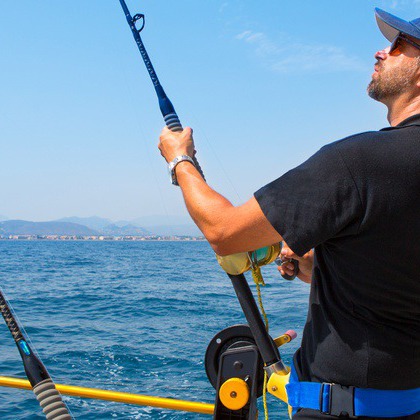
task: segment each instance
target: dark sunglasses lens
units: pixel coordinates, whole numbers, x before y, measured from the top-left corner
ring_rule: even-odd
[[[400,38],[398,35],[393,41],[390,47],[389,53],[391,53],[397,50],[400,44]]]

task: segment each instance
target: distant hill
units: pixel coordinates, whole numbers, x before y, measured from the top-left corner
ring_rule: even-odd
[[[103,218],[95,216],[87,217],[79,217],[73,216],[75,217],[67,217],[56,220],[54,221],[57,222],[68,222],[83,225],[95,230],[100,231],[105,227],[113,223],[110,219]]]
[[[0,221],[4,221],[9,219],[7,216],[1,215],[0,216]]]
[[[161,225],[151,226],[147,228],[156,235],[165,236],[203,236],[200,230],[193,223],[189,225]]]
[[[119,236],[145,236],[150,235],[150,232],[140,227],[129,224],[124,226],[119,226],[115,224],[110,224],[102,229],[101,231],[104,235]]]
[[[188,214],[180,216],[176,215],[165,215],[154,215],[144,216],[134,219],[130,223],[135,225],[147,227],[151,226],[164,225],[188,225],[193,223],[191,219]]]
[[[188,216],[155,215],[142,217],[130,221],[122,220],[114,222],[108,219],[95,216],[89,217],[67,217],[52,221],[46,222],[35,222],[19,220],[2,220],[0,215],[0,234],[7,235],[69,235],[92,236],[104,235],[115,236],[147,236],[151,235],[168,236],[202,236],[202,234]]]
[[[35,222],[20,220],[10,220],[6,221],[0,222],[0,234],[7,235],[71,235],[88,236],[99,235],[99,232],[79,224],[67,222]]]
[[[146,216],[134,219],[131,223],[143,227],[157,235],[166,236],[203,236],[200,231],[192,221],[188,215],[183,216],[165,215],[155,215],[153,216]]]

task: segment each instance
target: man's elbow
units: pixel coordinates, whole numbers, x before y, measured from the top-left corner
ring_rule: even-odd
[[[235,250],[234,243],[228,238],[224,232],[218,232],[220,233],[207,236],[206,237],[210,245],[216,254],[220,256],[225,256],[233,254],[239,251]]]
[[[210,243],[211,246],[215,253],[220,256],[225,256],[233,254],[227,248],[222,245],[224,244],[218,244]]]

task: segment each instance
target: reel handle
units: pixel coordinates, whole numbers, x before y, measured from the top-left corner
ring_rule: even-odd
[[[290,280],[288,281],[294,280],[299,272],[299,263],[297,260],[293,259],[291,259],[290,262],[293,263],[294,267],[294,271],[292,275],[288,275],[286,274],[281,276],[286,280]],[[275,263],[279,266],[281,266],[282,265],[284,261],[279,257],[277,259],[276,257]]]

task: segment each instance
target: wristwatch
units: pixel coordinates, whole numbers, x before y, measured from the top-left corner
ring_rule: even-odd
[[[168,168],[169,170],[171,183],[176,186],[178,186],[179,185],[177,181],[175,169],[178,164],[183,161],[187,161],[194,165],[195,167],[195,164],[193,160],[190,156],[186,155],[181,155],[176,157],[168,164]]]

